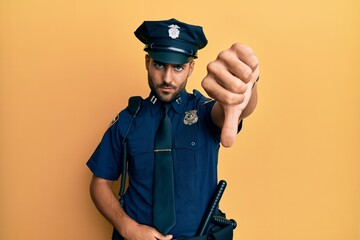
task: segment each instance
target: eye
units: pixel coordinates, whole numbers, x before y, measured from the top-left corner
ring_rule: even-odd
[[[164,68],[164,64],[157,62],[156,61],[155,66],[157,69],[163,69]]]
[[[179,72],[183,70],[185,68],[181,65],[175,65],[174,67],[175,71],[178,71]]]

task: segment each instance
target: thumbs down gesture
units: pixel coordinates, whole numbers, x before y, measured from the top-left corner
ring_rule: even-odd
[[[259,68],[258,60],[250,47],[236,43],[226,50],[221,52],[217,57],[215,61],[209,63],[207,67],[207,74],[202,82],[202,86],[210,97],[217,101],[212,110],[212,119],[216,125],[221,128],[221,144],[225,147],[231,147],[235,141],[240,121],[252,113],[256,106],[257,100],[257,90],[255,84],[259,76]]]

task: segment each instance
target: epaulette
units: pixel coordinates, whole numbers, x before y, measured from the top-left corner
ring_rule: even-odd
[[[204,105],[205,105],[214,101],[215,101],[215,99],[211,99],[206,97],[201,94],[198,90],[194,89],[192,95],[196,97],[199,93],[199,96],[202,96],[200,100],[199,99],[199,104]]]
[[[214,101],[216,100],[214,99],[209,99],[205,101],[201,104],[204,105],[205,105]]]

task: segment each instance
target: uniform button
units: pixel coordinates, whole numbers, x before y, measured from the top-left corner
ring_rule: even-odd
[[[191,146],[195,146],[195,142],[191,142]]]

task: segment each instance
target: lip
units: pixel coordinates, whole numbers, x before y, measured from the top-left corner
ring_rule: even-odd
[[[163,91],[172,91],[175,89],[172,87],[159,87],[159,89],[161,89]]]

